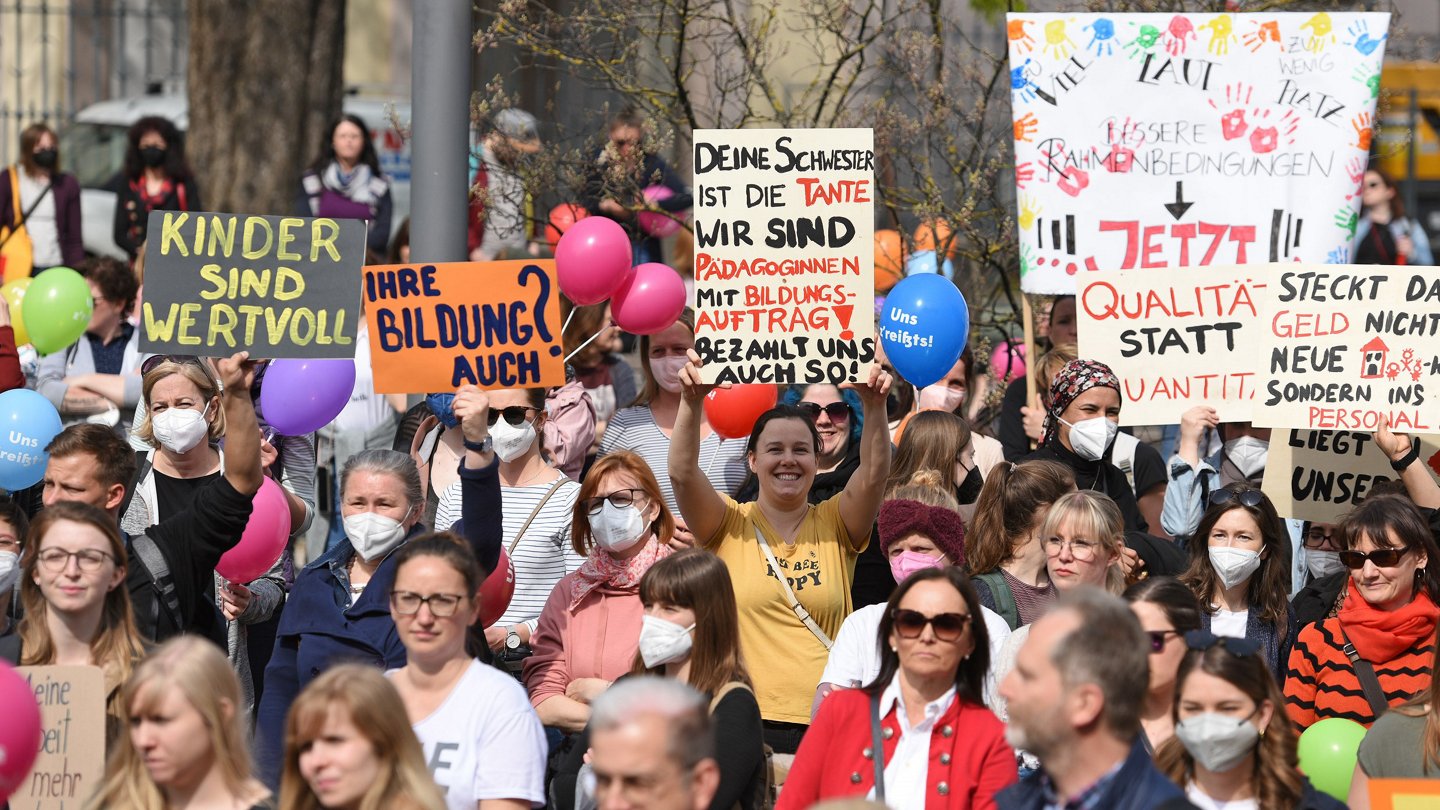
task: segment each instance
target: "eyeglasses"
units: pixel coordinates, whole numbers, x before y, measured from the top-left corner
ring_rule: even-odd
[[[1163,651],[1170,636],[1181,636],[1185,634],[1180,631],[1172,629],[1170,630],[1146,631],[1149,640],[1151,653],[1159,653]]]
[[[1060,556],[1067,544],[1070,548],[1071,554],[1076,560],[1088,561],[1094,558],[1099,544],[1085,539],[1066,540],[1056,537],[1050,537],[1045,540],[1045,549],[1048,556],[1053,557]]]
[[[1188,649],[1202,651],[1218,646],[1238,657],[1243,657],[1258,654],[1260,647],[1259,642],[1243,638],[1227,636],[1218,636],[1209,630],[1200,629],[1184,633]]]
[[[932,626],[935,637],[941,641],[950,642],[958,640],[963,634],[970,621],[970,617],[966,614],[954,613],[942,613],[931,617],[917,611],[905,609],[896,609],[892,614],[895,631],[901,638],[912,639],[920,637],[927,624]]]
[[[490,409],[487,414],[487,424],[492,427],[496,425],[499,418],[503,413],[506,422],[514,427],[525,423],[529,418],[529,413],[539,410],[533,407],[516,405],[500,409]]]
[[[71,557],[76,559],[78,567],[82,572],[91,573],[99,571],[107,560],[114,560],[113,556],[106,552],[96,549],[84,549],[73,552],[58,548],[49,548],[39,552],[37,558],[40,565],[50,572],[59,572],[65,570]]]
[[[1312,529],[1306,534],[1303,545],[1307,548],[1312,549],[1318,549],[1326,544],[1330,544],[1335,535],[1333,533]]]
[[[594,516],[600,514],[604,504],[607,500],[614,508],[625,508],[638,503],[643,503],[649,498],[645,490],[637,488],[616,490],[607,496],[592,497],[583,503],[587,514]]]
[[[1365,552],[1349,550],[1337,552],[1341,561],[1348,569],[1357,570],[1362,568],[1367,560],[1371,562],[1378,567],[1392,567],[1398,564],[1411,547],[1406,546],[1401,548],[1388,548]]]
[[[1211,492],[1208,499],[1211,506],[1223,505],[1235,501],[1246,507],[1257,508],[1262,502],[1264,497],[1261,491],[1257,489],[1243,489],[1237,492],[1222,488]]]
[[[799,402],[796,407],[804,413],[812,422],[818,420],[821,413],[826,414],[832,423],[843,424],[849,420],[850,412],[849,407],[844,401],[836,401],[823,406],[812,402]]]
[[[454,615],[464,597],[460,595],[439,593],[423,597],[416,593],[405,591],[392,591],[390,595],[390,604],[395,614],[407,616],[418,614],[422,605],[427,605],[435,618],[448,618]]]

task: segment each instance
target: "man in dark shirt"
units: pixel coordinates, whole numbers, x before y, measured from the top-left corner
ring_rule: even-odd
[[[191,508],[164,518],[146,531],[146,537],[127,537],[128,562],[126,579],[141,634],[157,643],[184,632],[201,634],[224,644],[224,625],[215,606],[213,571],[221,556],[239,542],[252,510],[252,498],[262,482],[259,429],[250,390],[255,364],[242,352],[210,365],[221,385],[227,428],[225,471],[196,493]],[[117,519],[135,474],[135,451],[109,428],[87,423],[66,428],[45,449],[50,455],[43,481],[43,504],[48,505],[61,501],[80,501],[102,508]],[[165,575],[158,577],[137,547],[148,543],[162,558]]]

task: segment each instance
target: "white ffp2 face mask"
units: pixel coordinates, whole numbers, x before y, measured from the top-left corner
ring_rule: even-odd
[[[1225,772],[1237,766],[1255,747],[1260,737],[1259,730],[1246,718],[1238,720],[1230,716],[1213,713],[1204,713],[1181,720],[1175,727],[1175,735],[1198,763],[1211,772]]]
[[[1083,420],[1073,423],[1059,420],[1070,427],[1069,439],[1074,452],[1083,459],[1089,461],[1099,461],[1113,442],[1119,431],[1119,424],[1103,416]]]
[[[1329,551],[1310,549],[1304,551],[1306,564],[1312,579],[1320,579],[1345,569],[1337,551]]]
[[[362,512],[345,517],[343,522],[346,535],[356,553],[367,563],[381,559],[402,542],[406,534],[406,529],[401,521],[373,512]]]
[[[5,593],[11,591],[18,581],[21,571],[18,560],[18,554],[6,551],[0,553],[0,593]],[[4,606],[0,605],[0,610],[4,610]]]
[[[1260,568],[1261,560],[1258,552],[1246,549],[1218,546],[1212,546],[1207,550],[1212,567],[1221,580],[1223,587],[1228,590],[1249,579]]]
[[[1264,471],[1268,454],[1268,441],[1251,436],[1242,436],[1225,442],[1223,446],[1224,455],[1246,479],[1254,479]]]
[[[535,443],[537,434],[532,422],[527,421],[516,427],[501,417],[488,431],[493,441],[493,451],[502,462],[509,462],[525,454]]]
[[[693,643],[691,633],[695,627],[694,623],[686,627],[653,616],[647,615],[642,617],[642,626],[638,646],[644,665],[647,669],[682,660],[690,654]]]
[[[635,545],[648,533],[649,527],[641,510],[633,504],[623,507],[616,507],[607,500],[603,504],[599,514],[589,516],[588,520],[595,542],[603,549],[612,553],[622,553]]]
[[[208,403],[204,410],[198,412],[188,408],[172,407],[151,416],[151,427],[155,440],[167,449],[176,454],[184,454],[198,445],[205,439],[209,431],[209,425],[205,418],[209,408]]]

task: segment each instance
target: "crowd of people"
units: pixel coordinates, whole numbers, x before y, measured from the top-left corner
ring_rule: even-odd
[[[107,766],[89,807],[802,809],[845,798],[896,808],[1337,808],[1343,801],[1316,789],[1297,762],[1298,734],[1322,720],[1340,717],[1366,726],[1347,804],[1368,809],[1368,781],[1440,774],[1440,696],[1436,696],[1440,489],[1408,437],[1383,427],[1373,436],[1398,473],[1335,526],[1287,520],[1259,487],[1271,434],[1199,407],[1178,415],[1172,453],[1120,430],[1121,383],[1100,359],[1077,356],[1074,298],[1053,301],[1028,403],[1024,378],[1010,383],[996,410],[979,407],[973,393],[995,384],[967,350],[942,380],[916,390],[880,357],[861,381],[784,387],[744,439],[724,438],[709,425],[692,312],[633,344],[610,328],[604,305],[574,308],[564,337],[572,368],[560,388],[435,391],[415,406],[374,393],[361,337],[356,390],[335,422],[311,436],[279,436],[256,406],[267,365],[243,352],[220,358],[141,354],[135,317],[149,209],[197,210],[201,200],[173,124],[146,118],[132,129],[114,235],[135,263],[77,256],[78,210],[48,127],[27,128],[11,183],[0,184],[0,218],[28,221],[35,271],[73,263],[93,287],[94,315],[77,343],[26,368],[0,301],[0,387],[35,387],[68,424],[49,444],[43,482],[0,501],[0,659],[16,665],[89,665],[104,671]],[[406,228],[392,245],[390,192],[363,121],[344,116],[300,182],[299,213],[369,220],[371,251],[403,262]],[[533,115],[504,110],[482,142],[471,256],[487,258],[543,252],[511,167],[539,144]],[[628,111],[612,121],[585,203],[592,214],[627,222],[650,204],[616,180],[675,185],[662,210],[688,209],[689,191],[643,142],[644,121]],[[215,567],[241,539],[267,477],[284,492],[291,543],[256,580],[231,583]],[[1381,186],[1364,192],[1374,215],[1357,252],[1426,254]],[[635,228],[637,263],[668,248]],[[492,585],[509,576],[514,594],[487,617]]]

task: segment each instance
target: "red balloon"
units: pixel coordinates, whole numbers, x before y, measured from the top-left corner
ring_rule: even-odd
[[[775,406],[777,401],[777,389],[775,385],[763,384],[738,384],[727,388],[715,388],[705,397],[704,410],[709,426],[724,439],[736,439],[748,436],[760,416]]]
[[[494,624],[508,609],[515,590],[515,574],[513,562],[503,547],[496,568],[482,583],[480,589],[480,623],[482,627],[487,628]]]
[[[553,250],[568,227],[577,221],[591,215],[585,208],[573,203],[563,203],[554,207],[550,212],[546,229],[546,235],[550,248]]]

